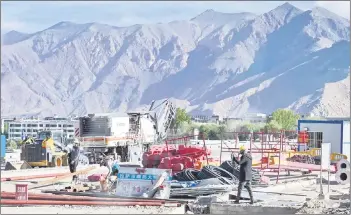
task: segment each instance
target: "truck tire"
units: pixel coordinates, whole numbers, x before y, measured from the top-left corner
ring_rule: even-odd
[[[52,160],[50,164],[52,164],[49,166],[54,167],[61,167],[62,165],[62,157],[60,156],[54,156],[53,155]]]

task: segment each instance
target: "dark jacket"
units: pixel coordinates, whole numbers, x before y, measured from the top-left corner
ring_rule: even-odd
[[[78,146],[74,146],[70,145],[69,147],[66,147],[65,151],[69,152],[68,153],[68,157],[69,165],[77,165],[78,163],[79,156],[80,150]]]
[[[233,162],[238,163],[236,164],[240,165],[240,170],[239,181],[241,182],[245,181],[252,180],[252,158],[250,154],[248,153],[244,153],[241,157],[240,161],[238,161],[233,155]]]

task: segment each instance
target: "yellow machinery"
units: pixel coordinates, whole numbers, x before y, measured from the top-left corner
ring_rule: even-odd
[[[60,147],[56,147],[55,141],[63,143],[64,139],[62,133],[58,132],[48,131],[42,131],[38,133],[38,136],[34,143],[29,144],[25,144],[22,146],[21,159],[22,161],[26,161],[31,167],[53,167],[66,166],[68,165],[66,153],[62,151]]]

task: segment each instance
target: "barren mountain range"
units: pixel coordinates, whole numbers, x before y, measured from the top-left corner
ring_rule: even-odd
[[[118,27],[95,23],[79,24],[68,22],[61,22],[45,30],[31,34],[27,34],[13,31],[2,36],[1,71],[1,115],[10,116],[28,114],[46,116],[56,114],[63,116],[74,114],[83,115],[88,113],[125,111],[138,108],[155,100],[170,98],[180,107],[185,108],[193,114],[217,114],[228,117],[237,117],[249,112],[270,113],[278,108],[288,108],[300,113],[312,113],[323,116],[350,116],[350,21],[320,7],[304,11],[286,3],[268,12],[260,15],[249,13],[224,13],[208,10],[190,20],[174,21],[169,23],[123,27]]]

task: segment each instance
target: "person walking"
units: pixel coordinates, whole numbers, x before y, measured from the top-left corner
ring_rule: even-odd
[[[73,144],[69,144],[63,151],[67,152],[68,156],[68,163],[69,169],[71,173],[75,173],[77,169],[77,167],[79,163],[79,156],[80,150],[79,145],[79,141],[76,137],[73,142]],[[75,174],[72,178],[72,182],[77,182],[78,176],[76,175]]]
[[[237,164],[240,165],[239,182],[237,193],[237,197],[235,203],[239,203],[240,197],[241,199],[241,193],[244,186],[247,190],[249,194],[250,198],[250,204],[254,203],[253,195],[251,186],[252,174],[252,158],[251,154],[246,152],[245,146],[240,146],[239,150],[239,154],[241,155],[240,161],[239,162],[233,154],[232,158],[232,162]]]

